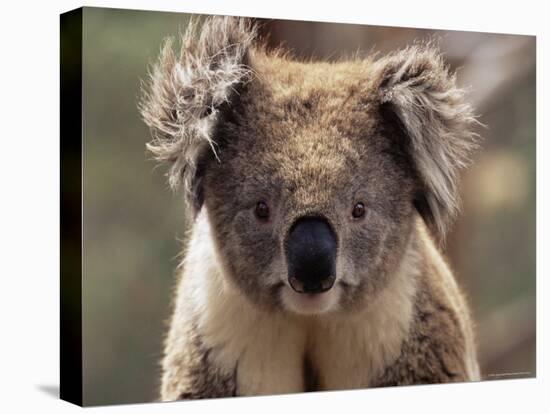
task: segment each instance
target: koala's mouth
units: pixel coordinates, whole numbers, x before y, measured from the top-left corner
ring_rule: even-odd
[[[281,297],[284,307],[291,312],[304,315],[313,315],[325,313],[335,309],[338,305],[340,294],[340,290],[337,284],[334,287],[323,292],[317,293],[301,293],[297,292],[286,284],[281,291]]]

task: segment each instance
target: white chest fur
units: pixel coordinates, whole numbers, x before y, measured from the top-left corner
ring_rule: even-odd
[[[237,394],[242,395],[259,395],[298,392],[303,391],[303,362],[306,340],[306,332],[300,322],[281,316],[258,311],[234,292],[226,292],[212,301],[199,319],[199,328],[202,339],[207,347],[212,348],[211,356],[216,364],[227,372],[237,369]]]
[[[415,285],[415,276],[402,272],[377,298],[368,308],[359,313],[351,315],[340,314],[321,316],[315,321],[309,340],[308,353],[312,362],[320,389],[329,390],[361,388],[367,387],[384,369],[398,357],[403,339],[407,337],[413,309],[413,300]]]

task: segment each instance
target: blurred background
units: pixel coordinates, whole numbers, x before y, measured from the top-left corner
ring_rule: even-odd
[[[168,322],[176,269],[186,232],[185,209],[182,194],[174,194],[167,188],[163,167],[157,168],[144,149],[150,136],[136,109],[141,81],[146,79],[148,66],[157,56],[163,39],[184,30],[190,16],[185,14],[105,9],[85,8],[83,23],[84,198],[83,317],[84,401],[87,405],[145,402],[157,399],[163,338]],[[535,90],[535,37],[525,36],[293,21],[261,20],[261,33],[269,36],[269,46],[284,45],[300,58],[335,59],[359,51],[365,54],[372,51],[386,52],[405,46],[418,39],[436,38],[449,63],[458,71],[458,83],[469,89],[469,97],[487,128],[477,131],[484,136],[483,149],[475,155],[473,167],[463,176],[463,212],[449,236],[446,253],[459,282],[467,293],[477,325],[480,361],[484,380],[535,376]]]

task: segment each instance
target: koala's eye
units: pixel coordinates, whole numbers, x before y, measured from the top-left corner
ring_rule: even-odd
[[[358,202],[360,203],[355,204],[354,209],[353,207],[352,214],[353,218],[357,219],[363,217],[365,214],[365,207],[363,203],[362,202]]]
[[[267,220],[269,217],[269,213],[270,213],[268,205],[264,202],[261,201],[256,204],[255,210],[255,214],[258,219],[263,220]]]

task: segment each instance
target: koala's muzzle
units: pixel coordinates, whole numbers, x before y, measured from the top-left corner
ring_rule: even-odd
[[[292,226],[285,242],[285,247],[288,266],[288,279],[291,286],[297,293],[319,293],[329,290],[334,284],[336,277],[336,256],[337,244],[335,234],[325,219],[318,217],[304,217],[297,220]]]

